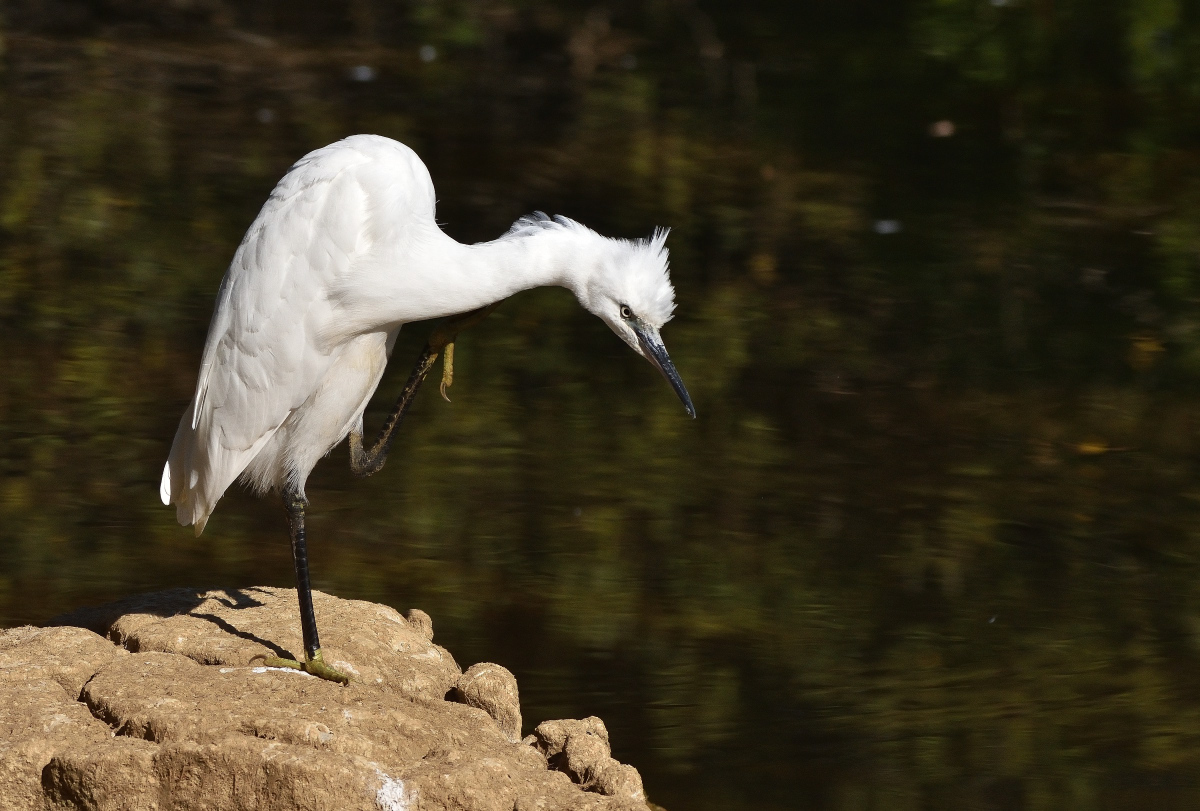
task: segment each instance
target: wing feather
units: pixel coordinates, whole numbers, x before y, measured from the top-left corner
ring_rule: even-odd
[[[196,391],[180,422],[160,486],[162,499],[176,504],[180,524],[195,524],[198,535],[217,501],[294,410],[306,401],[336,358],[337,348],[326,346],[320,339],[332,312],[328,294],[335,281],[350,271],[360,250],[360,225],[367,207],[366,194],[350,169],[371,159],[361,152],[336,145],[306,155],[278,184],[241,243],[221,283],[202,358]]]

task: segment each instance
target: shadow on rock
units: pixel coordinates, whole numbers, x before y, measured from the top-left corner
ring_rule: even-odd
[[[0,796],[29,808],[152,809],[334,808],[375,809],[648,809],[637,770],[611,759],[606,731],[600,719],[544,722],[523,742],[517,680],[499,664],[479,663],[463,673],[448,651],[433,643],[433,620],[417,609],[404,616],[390,607],[313,593],[328,662],[353,676],[346,688],[299,672],[251,665],[256,655],[286,655],[301,648],[293,589],[249,588],[203,592],[178,588],[59,616],[46,628],[25,627],[0,632],[0,749]]]

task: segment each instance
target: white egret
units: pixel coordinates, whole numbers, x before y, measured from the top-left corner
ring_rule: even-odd
[[[176,504],[178,521],[200,533],[224,491],[239,477],[257,492],[279,491],[287,508],[299,597],[305,660],[268,660],[345,684],[347,677],[323,662],[311,598],[304,525],[306,480],[318,460],[349,435],[351,470],[362,477],[381,469],[402,415],[441,351],[447,352],[442,394],[450,379],[452,342],[457,332],[483,317],[508,295],[537,286],[563,286],[666,377],[693,417],[693,404],[663,345],[659,331],[674,310],[674,291],[669,279],[664,229],[639,242],[604,237],[569,219],[538,214],[518,220],[506,234],[491,242],[463,246],[436,225],[434,188],[427,168],[410,148],[385,137],[358,134],[307,154],[283,176],[245,235],[221,283],[202,358],[195,393],[178,426],[159,489],[164,504]],[[449,316],[433,334],[373,446],[363,448],[363,413],[380,380],[398,332],[405,323]]]

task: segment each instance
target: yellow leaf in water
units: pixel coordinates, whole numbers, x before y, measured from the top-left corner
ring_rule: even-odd
[[[1163,344],[1156,338],[1152,336],[1131,336],[1132,345],[1129,354],[1129,362],[1134,369],[1141,371],[1149,368],[1155,363],[1159,354],[1165,351]]]

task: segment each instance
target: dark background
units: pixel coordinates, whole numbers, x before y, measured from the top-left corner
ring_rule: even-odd
[[[170,586],[290,585],[292,569],[280,506],[231,489],[199,540],[157,501],[157,482],[176,422],[190,396],[216,287],[240,237],[277,179],[304,152],[359,131],[408,142],[428,164],[439,193],[438,220],[460,241],[492,239],[533,208],[572,216],[611,236],[639,237],[667,224],[679,309],[663,334],[701,416],[689,422],[666,384],[560,289],[524,292],[459,342],[453,405],[424,392],[381,475],[354,482],[339,447],[310,479],[312,567],[318,589],[427,611],[459,662],[499,661],[518,675],[526,721],[599,714],[610,726],[616,756],[641,768],[651,800],[681,809],[1064,809],[1200,807],[1200,487],[1195,458],[1200,420],[1200,9],[1179,0],[931,0],[927,2],[355,2],[8,2],[3,10],[0,76],[0,624],[36,623],[75,606]],[[406,328],[367,422],[377,426],[426,334]]]

